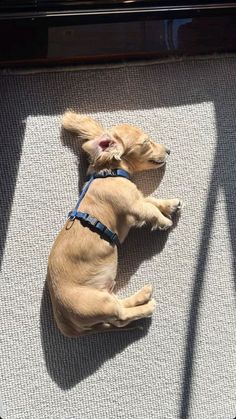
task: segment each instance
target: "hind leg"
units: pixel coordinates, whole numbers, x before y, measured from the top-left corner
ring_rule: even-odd
[[[90,330],[100,323],[109,323],[117,327],[122,327],[137,319],[151,316],[153,314],[155,307],[155,300],[151,299],[147,303],[130,307],[125,307],[128,303],[141,303],[145,301],[145,298],[150,298],[151,289],[148,293],[145,287],[136,294],[124,300],[124,303],[115,296],[107,292],[85,287],[79,287],[69,291],[66,296],[64,296],[67,303],[67,313],[71,314],[67,320],[68,323],[73,324],[73,326],[79,333]],[[57,323],[59,328],[62,330],[61,325]]]
[[[149,285],[146,285],[141,289],[133,295],[127,298],[120,300],[119,301],[120,305],[121,303],[123,307],[128,308],[145,304],[146,303],[149,301],[152,295],[153,289],[152,285],[148,284]]]
[[[141,289],[133,295],[127,298],[118,300],[118,303],[124,307],[125,308],[129,308],[137,306],[143,305],[149,302],[152,295],[153,289],[152,285],[148,284],[149,285],[146,285]],[[114,322],[111,323],[117,327],[123,327],[129,324],[135,320],[130,320],[122,321],[118,320]],[[115,298],[117,298],[116,295]]]
[[[153,313],[155,309],[156,303],[154,299],[150,299],[148,303],[134,307],[124,308],[121,311],[118,319],[116,320],[111,320],[110,323],[115,326],[118,327],[123,327],[136,320],[147,317],[150,317]]]
[[[123,300],[117,298],[113,293],[113,295],[106,292],[96,291],[85,291],[89,294],[89,298],[86,302],[90,301],[89,307],[86,307],[89,311],[93,318],[97,318],[95,322],[92,320],[93,325],[99,322],[108,323],[118,327],[122,327],[135,320],[146,317],[150,317],[154,312],[156,303],[154,299],[150,299],[152,291],[152,287],[149,285],[142,288],[139,292],[128,298]]]

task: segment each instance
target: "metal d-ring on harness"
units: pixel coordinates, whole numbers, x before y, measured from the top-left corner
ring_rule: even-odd
[[[75,219],[80,220],[81,224],[88,226],[91,230],[95,231],[103,238],[107,240],[112,244],[119,245],[119,239],[116,233],[113,232],[96,218],[87,213],[85,213],[78,211],[79,206],[93,180],[98,178],[115,177],[122,177],[130,180],[130,176],[128,172],[122,169],[114,169],[110,170],[104,170],[97,173],[92,174],[89,178],[83,189],[76,206],[68,215],[68,219],[74,221]]]

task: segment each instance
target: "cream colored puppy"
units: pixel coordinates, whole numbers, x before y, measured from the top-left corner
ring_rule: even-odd
[[[155,308],[155,300],[151,298],[152,292],[152,285],[146,285],[134,295],[124,299],[119,299],[114,295],[113,291],[117,269],[117,246],[91,226],[80,220],[72,218],[68,220],[54,243],[49,257],[47,281],[52,303],[54,316],[57,326],[65,336],[78,336],[100,331],[113,330],[124,327],[135,320],[152,315]],[[104,170],[122,169],[131,175],[135,172],[162,167],[165,163],[169,150],[151,140],[148,135],[138,128],[130,125],[122,125],[116,126],[109,130],[105,130],[100,124],[88,116],[69,111],[64,114],[62,123],[64,128],[76,134],[85,141],[82,147],[89,157],[90,163],[88,173],[104,173]],[[182,207],[179,199],[170,199],[166,200],[143,196],[132,181],[120,176],[102,177],[93,180],[80,204],[78,211],[86,213],[95,218],[119,238],[120,244],[124,241],[131,227],[139,227],[148,222],[153,229],[166,230],[172,226],[171,216]]]

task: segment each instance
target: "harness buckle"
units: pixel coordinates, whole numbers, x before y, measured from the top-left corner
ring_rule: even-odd
[[[87,222],[93,226],[95,227],[98,222],[98,220],[94,217],[93,217],[88,214],[88,216],[86,218],[86,222]]]
[[[101,170],[97,173],[94,174],[94,178],[101,178],[112,177],[116,176],[114,169],[103,169]]]
[[[73,210],[69,212],[68,217],[69,220],[74,221],[76,217],[76,212],[77,211]]]

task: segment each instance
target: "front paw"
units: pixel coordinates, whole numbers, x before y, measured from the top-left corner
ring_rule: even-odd
[[[171,220],[167,218],[164,219],[166,220],[161,223],[159,221],[157,224],[153,225],[151,230],[153,231],[154,230],[158,229],[162,231],[166,231],[167,230],[171,227],[172,227],[173,223],[172,220]]]
[[[167,204],[165,208],[165,214],[170,217],[175,214],[177,214],[183,209],[184,205],[183,201],[179,200],[181,199],[175,198],[177,199],[171,199],[166,201]]]

